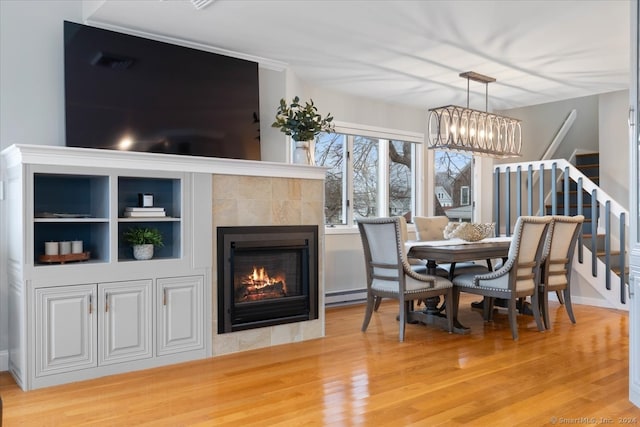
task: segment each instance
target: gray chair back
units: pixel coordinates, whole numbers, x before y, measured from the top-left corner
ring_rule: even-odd
[[[533,292],[539,279],[540,269],[544,248],[545,236],[552,220],[550,216],[522,216],[518,218],[515,226],[511,244],[509,249],[508,258],[504,265],[494,273],[495,278],[501,276],[502,270],[509,270],[508,278],[500,288],[503,288],[518,292],[529,291]],[[497,281],[495,285],[501,285]]]
[[[369,219],[366,221],[359,221],[358,224],[363,243],[367,275],[367,284],[369,288],[375,280],[392,281],[398,281],[401,286],[402,283],[401,277],[403,273],[402,264],[402,254],[405,252],[400,250],[404,243],[402,240],[402,226],[400,223],[403,219],[400,217]]]
[[[555,288],[568,285],[570,278],[572,268],[571,267],[578,238],[581,231],[584,220],[584,216],[580,215],[574,216],[554,216],[550,231],[545,242],[544,267],[544,277],[540,279],[544,283]]]

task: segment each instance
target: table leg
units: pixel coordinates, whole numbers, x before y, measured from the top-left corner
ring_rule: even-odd
[[[441,313],[430,313],[423,310],[417,310],[408,312],[408,323],[414,323],[418,322],[427,325],[433,325],[438,326],[446,330],[447,328],[447,320],[445,315]],[[464,326],[454,317],[454,322],[453,332],[457,334],[470,334],[470,328]]]
[[[446,316],[442,313],[445,303],[439,308],[440,297],[433,297],[425,300],[425,308],[422,310],[413,310],[409,312],[408,319],[410,323],[420,322],[426,325],[435,325],[440,326],[445,329],[447,329],[447,323]],[[454,319],[454,333],[461,334],[470,334],[470,329],[461,324],[455,317]],[[437,264],[435,260],[428,260],[426,266],[428,275],[436,275]],[[455,269],[455,264],[451,267]]]

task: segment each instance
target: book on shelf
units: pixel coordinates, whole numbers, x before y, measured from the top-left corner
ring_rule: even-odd
[[[164,212],[165,209],[162,207],[126,207],[124,212]]]
[[[124,213],[124,217],[165,217],[166,213],[163,211],[145,211],[141,212],[137,211],[125,211]]]

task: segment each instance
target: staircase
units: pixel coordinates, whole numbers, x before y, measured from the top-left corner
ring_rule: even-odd
[[[494,194],[502,194],[503,197],[494,198],[494,219],[496,223],[496,229],[511,235],[511,225],[519,215],[585,215],[585,220],[577,249],[579,263],[574,263],[574,269],[579,270],[581,276],[587,279],[596,290],[615,308],[626,308],[626,292],[629,274],[625,236],[628,232],[628,212],[599,187],[599,153],[575,155],[575,166],[564,159],[556,159],[498,165],[494,171]]]
[[[583,226],[582,242],[587,248],[593,252],[593,243],[595,239],[595,251],[596,255],[602,262],[606,262],[606,255],[607,257],[605,234],[601,232],[596,233],[596,238],[592,239],[592,233],[593,211],[591,204],[591,196],[587,191],[582,190],[582,206],[578,205],[578,186],[576,182],[571,182],[569,194],[569,208],[568,213],[564,205],[564,191],[556,191],[556,195],[557,212],[566,215],[575,215],[582,214],[585,218]],[[599,185],[599,153],[589,153],[585,154],[577,154],[575,160],[575,167],[593,182],[594,184]],[[619,277],[621,273],[620,260],[621,250],[609,250],[609,262],[611,270]],[[595,218],[597,230],[600,207],[600,203],[596,202]],[[545,214],[552,215],[552,208],[551,204],[545,204]],[[625,266],[625,283],[628,283],[629,266]]]
[[[585,218],[583,226],[583,240],[591,240],[592,222],[591,195],[586,191],[582,189],[582,203],[579,207],[578,184],[574,181],[570,182],[569,199],[569,208],[567,212],[564,204],[565,194],[564,190],[557,191],[555,195],[557,209],[556,214],[569,215],[575,215],[582,214]],[[592,180],[594,184],[599,185],[599,153],[576,154],[575,167],[587,177]],[[545,204],[545,214],[550,215],[554,214],[551,203]],[[599,209],[596,212],[596,226],[597,220]]]

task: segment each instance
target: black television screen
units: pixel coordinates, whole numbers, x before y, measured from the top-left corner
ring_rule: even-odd
[[[64,30],[66,146],[110,149],[260,160],[258,64],[254,62],[65,21]]]

